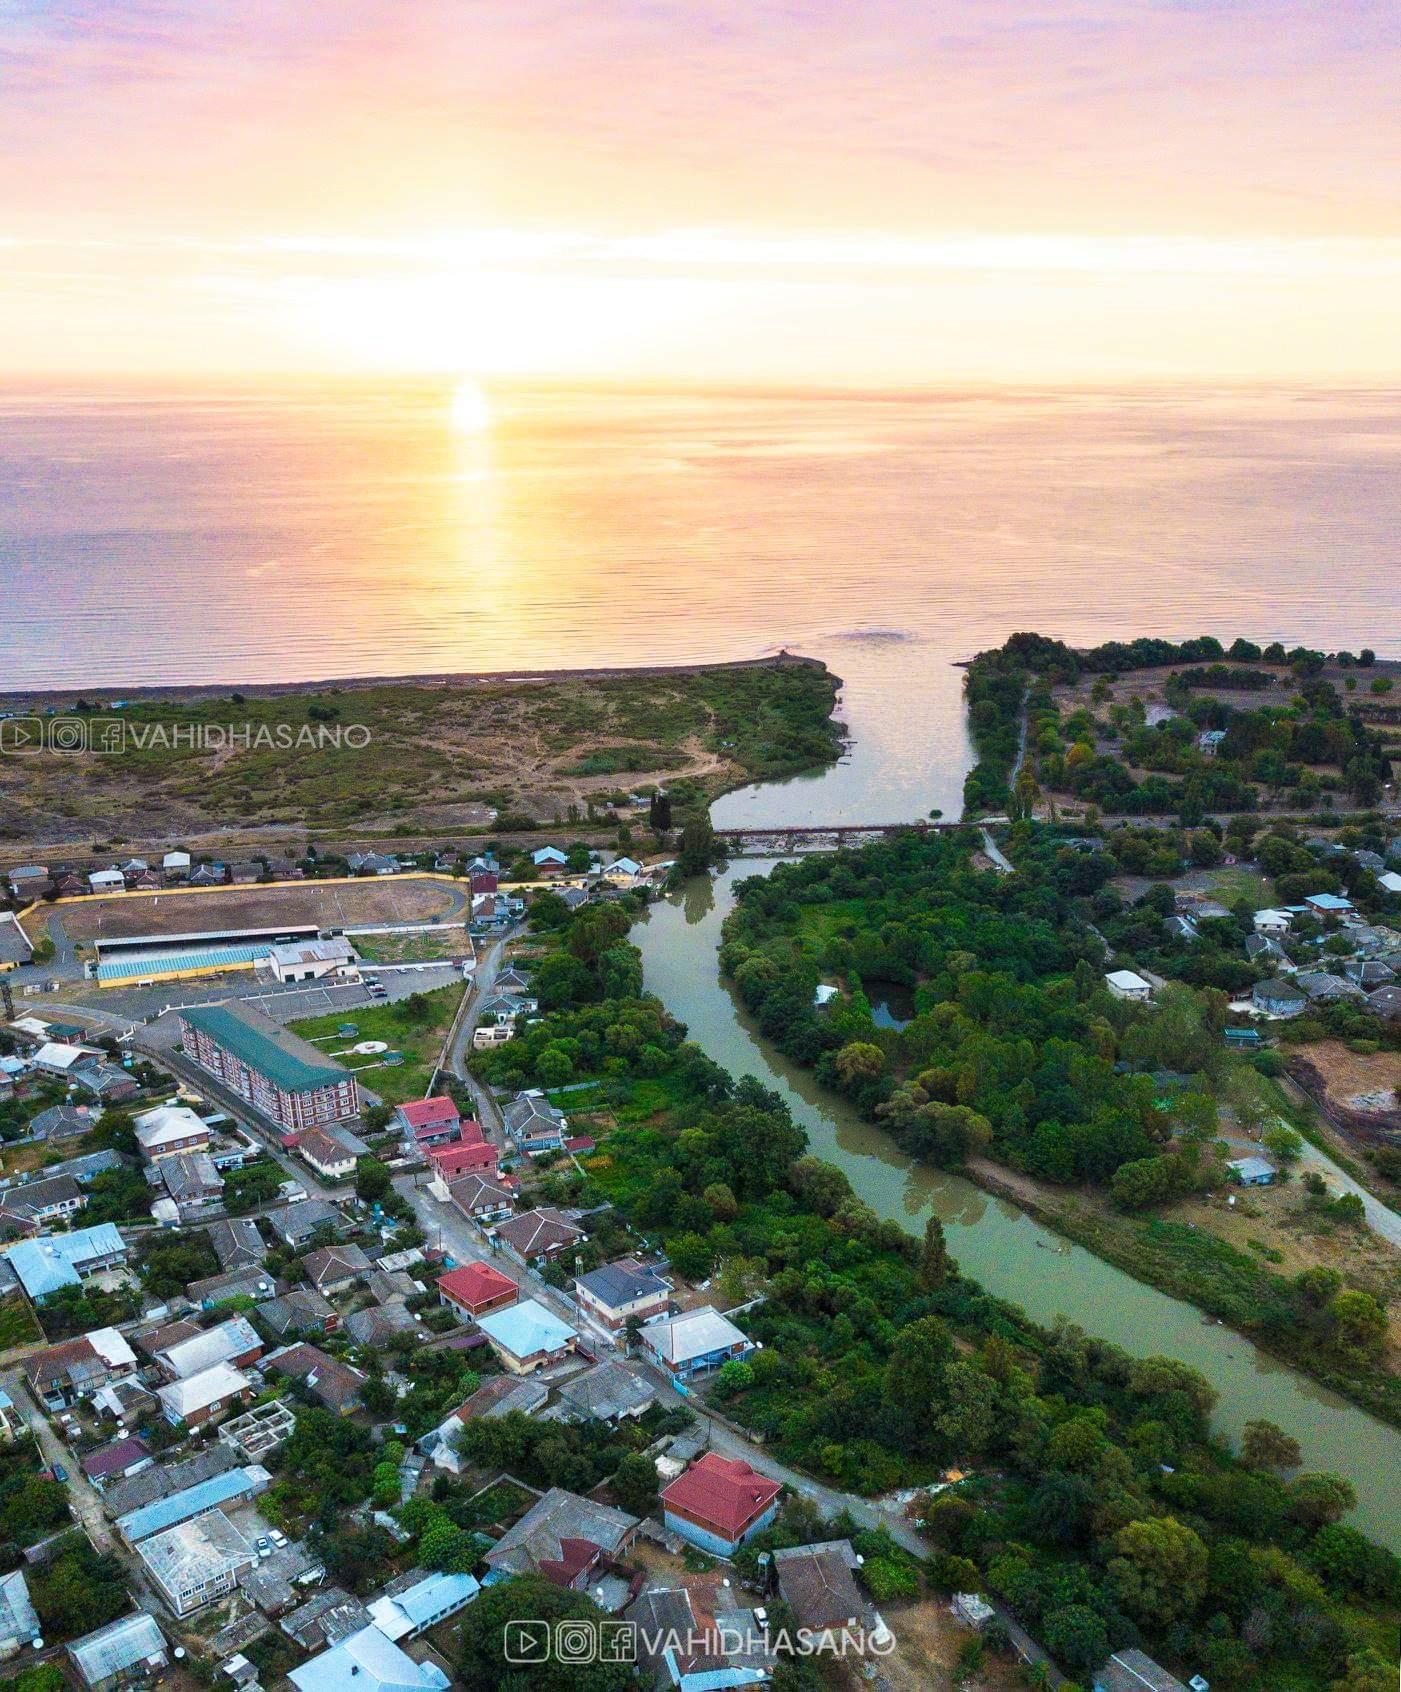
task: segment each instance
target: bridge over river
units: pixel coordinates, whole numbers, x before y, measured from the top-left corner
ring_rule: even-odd
[[[869,823],[813,824],[743,828],[725,827],[716,829],[716,836],[727,843],[732,857],[770,857],[837,850],[842,847],[856,847],[893,834],[912,830],[918,832],[951,832],[970,825],[956,821],[916,821]],[[1004,823],[1007,818],[993,817],[981,820],[991,824]]]

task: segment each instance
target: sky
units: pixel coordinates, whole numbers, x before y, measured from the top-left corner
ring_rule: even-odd
[[[1397,7],[1385,0],[275,0],[0,0],[0,372],[17,377],[412,373],[853,385],[1221,380],[1388,382],[1401,373],[1401,119]]]

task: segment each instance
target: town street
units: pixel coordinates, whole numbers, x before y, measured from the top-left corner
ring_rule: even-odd
[[[66,1490],[73,1510],[95,1548],[102,1553],[116,1548],[113,1536],[103,1516],[99,1495],[82,1473],[78,1459],[70,1452],[43,1411],[33,1398],[22,1374],[0,1375],[0,1381],[34,1433],[37,1445],[47,1465],[61,1464],[67,1472]]]

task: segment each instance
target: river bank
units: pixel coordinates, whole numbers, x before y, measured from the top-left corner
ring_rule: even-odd
[[[683,1021],[706,1053],[735,1074],[751,1074],[779,1094],[807,1133],[812,1153],[842,1170],[863,1202],[913,1235],[921,1235],[928,1215],[937,1215],[945,1227],[950,1250],[967,1273],[1047,1326],[1061,1316],[1136,1355],[1170,1355],[1200,1371],[1220,1395],[1213,1420],[1219,1434],[1238,1444],[1247,1421],[1269,1418],[1300,1442],[1306,1468],[1336,1471],[1353,1482],[1359,1501],[1352,1518],[1358,1527],[1393,1548],[1401,1548],[1401,1501],[1376,1478],[1401,1469],[1401,1434],[1185,1303],[1142,1282],[973,1182],[918,1162],[765,1043],[720,977],[717,958],[721,927],[740,879],[772,869],[772,863],[746,862],[710,880],[695,882],[652,908],[632,936],[642,951],[647,986]]]

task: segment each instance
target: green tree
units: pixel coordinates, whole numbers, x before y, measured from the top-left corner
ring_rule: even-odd
[[[1120,1606],[1130,1615],[1147,1624],[1159,1627],[1194,1614],[1205,1592],[1209,1556],[1207,1547],[1197,1533],[1172,1517],[1166,1516],[1130,1522],[1115,1535],[1115,1553],[1107,1568],[1110,1585]]]
[[[658,1474],[654,1460],[642,1453],[628,1453],[621,1460],[611,1479],[610,1485],[621,1507],[629,1513],[639,1517],[646,1517],[655,1509],[658,1495]]]
[[[1243,1434],[1241,1458],[1248,1467],[1259,1470],[1272,1470],[1297,1468],[1302,1460],[1299,1443],[1269,1420],[1260,1419],[1247,1422]]]
[[[1060,1662],[1074,1669],[1096,1667],[1104,1663],[1109,1655],[1109,1638],[1104,1622],[1096,1612],[1083,1604],[1069,1604],[1046,1615],[1043,1631],[1046,1649]]]
[[[362,1157],[357,1160],[355,1185],[357,1196],[369,1203],[382,1202],[392,1189],[392,1183],[390,1173],[383,1163],[372,1157]]]
[[[625,1692],[637,1684],[632,1666],[601,1663],[561,1662],[554,1650],[555,1624],[569,1619],[601,1626],[604,1615],[587,1596],[557,1586],[541,1577],[525,1576],[487,1587],[464,1612],[459,1638],[458,1672],[466,1692]],[[524,1670],[519,1666],[525,1638],[520,1623],[542,1624],[544,1644],[540,1659]]]

